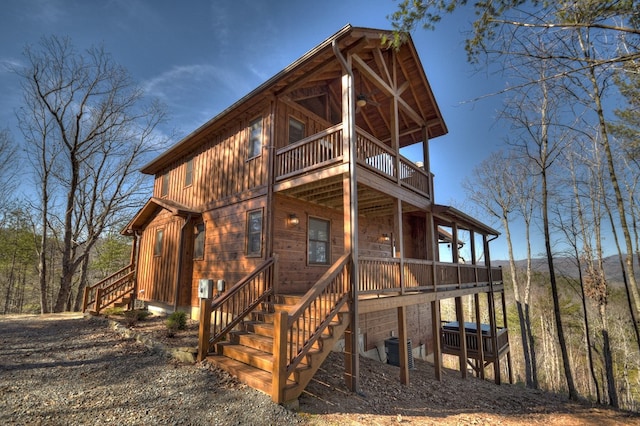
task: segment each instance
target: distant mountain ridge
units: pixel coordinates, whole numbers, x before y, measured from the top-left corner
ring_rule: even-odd
[[[616,255],[604,258],[604,267],[607,280],[611,283],[623,283],[623,273],[620,262],[619,257]],[[556,270],[556,274],[566,276],[577,279],[579,277],[577,265],[575,259],[567,257],[554,257],[554,265]],[[548,273],[548,264],[546,258],[534,258],[532,261],[532,270],[538,272]],[[491,266],[500,266],[506,269],[510,268],[508,260],[493,260]],[[517,260],[516,263],[517,268],[524,270],[526,267],[526,260]],[[636,276],[640,278],[640,270],[634,258],[634,265]]]

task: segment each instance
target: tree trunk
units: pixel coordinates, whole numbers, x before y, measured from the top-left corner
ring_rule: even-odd
[[[548,209],[548,196],[546,170],[542,170],[542,206],[543,224],[545,244],[552,294],[554,315],[562,359],[563,367],[570,400],[578,400],[578,395],[575,386],[571,369],[571,365],[567,348],[561,316],[560,304],[552,252],[549,226]]]
[[[607,390],[609,398],[609,405],[615,408],[619,408],[617,389],[615,383],[615,379],[613,362],[610,345],[608,330],[608,325],[606,309],[606,305],[602,304],[599,308],[601,319],[603,326],[601,332],[603,339],[603,353],[607,382]]]

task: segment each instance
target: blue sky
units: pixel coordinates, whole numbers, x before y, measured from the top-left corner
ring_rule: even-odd
[[[42,36],[54,34],[70,37],[79,50],[101,43],[119,64],[124,66],[149,94],[158,97],[167,105],[171,120],[170,127],[179,138],[191,132],[348,23],[356,26],[390,29],[387,17],[398,6],[394,0],[327,0],[322,2],[242,0],[229,1],[211,0],[106,0],[102,1],[70,0],[2,0],[0,7],[0,128],[11,128],[15,141],[20,141],[21,135],[15,128],[15,110],[22,100],[18,77],[7,71],[7,65],[21,65],[24,45],[37,43]],[[449,134],[431,141],[431,163],[435,178],[436,201],[441,204],[451,204],[493,226],[499,226],[470,207],[462,188],[462,181],[490,152],[499,149],[505,132],[495,124],[495,116],[501,105],[500,97],[492,97],[476,102],[468,101],[501,90],[505,84],[499,77],[476,71],[467,63],[463,45],[465,32],[470,26],[473,14],[457,14],[443,20],[436,31],[417,30],[413,35],[415,45],[449,130]],[[506,258],[504,238],[492,243],[492,258]],[[517,258],[526,254],[518,248]]]

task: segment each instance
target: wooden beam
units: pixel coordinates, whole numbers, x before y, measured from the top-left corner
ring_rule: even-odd
[[[466,337],[465,320],[463,308],[462,297],[455,297],[455,303],[456,317],[458,322],[460,345],[459,366],[462,378],[467,378],[467,346]]]
[[[434,359],[434,370],[435,376],[438,381],[442,381],[442,353],[440,335],[441,320],[440,313],[440,302],[436,300],[431,302],[432,324],[432,329],[433,339],[432,339]]]
[[[477,292],[474,296],[476,326],[477,337],[476,338],[479,345],[478,352],[479,356],[479,360],[477,360],[477,367],[479,370],[479,377],[484,380],[485,376],[485,362],[484,355],[485,353],[483,345],[482,330],[481,324],[480,305],[480,300],[479,295]]]
[[[405,385],[409,385],[409,367],[408,362],[409,362],[407,329],[406,318],[406,306],[401,306],[397,308],[398,336],[400,372],[400,382]]]

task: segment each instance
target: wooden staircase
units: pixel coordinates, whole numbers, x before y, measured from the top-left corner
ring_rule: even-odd
[[[250,320],[241,324],[240,329],[230,333],[227,341],[217,343],[216,354],[207,355],[207,361],[223,369],[236,377],[245,384],[269,394],[273,392],[274,352],[274,317],[279,312],[291,313],[300,302],[302,296],[276,296],[276,304],[265,303],[260,309],[252,312]],[[328,325],[304,356],[302,360],[288,376],[283,391],[284,402],[298,398],[313,376],[347,328],[349,321],[349,317],[345,304],[343,309],[333,316]],[[303,330],[296,330],[293,334],[297,340],[294,346],[301,346],[310,336]],[[287,351],[293,345],[287,340]],[[326,312],[330,310],[328,306],[322,310]],[[314,321],[314,318],[307,318],[306,321]]]
[[[329,353],[348,327],[350,319],[348,309],[351,293],[351,254],[345,254],[326,271],[307,293],[301,296],[287,296],[275,294],[274,285],[277,281],[277,258],[270,258],[220,296],[214,300],[201,299],[198,360],[207,360],[234,375],[246,384],[271,395],[273,402],[283,403],[297,399]]]
[[[84,292],[82,312],[89,310],[90,314],[98,315],[102,309],[110,306],[119,307],[127,307],[131,308],[132,302],[135,295],[135,275],[136,277],[135,265],[132,263],[100,281],[94,285],[85,287]]]

